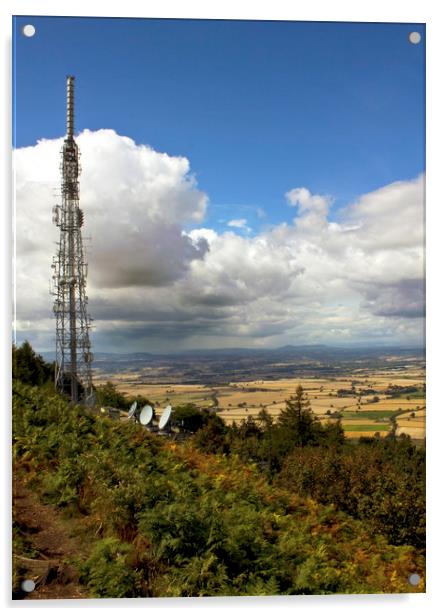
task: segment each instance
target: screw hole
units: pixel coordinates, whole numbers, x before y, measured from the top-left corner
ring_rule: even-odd
[[[35,588],[35,583],[34,581],[30,579],[26,579],[21,583],[21,587],[23,591],[28,593],[33,591]]]
[[[23,35],[29,38],[29,37],[33,37],[35,33],[35,28],[32,24],[28,24],[24,26],[23,25],[22,31]]]
[[[409,39],[410,43],[415,44],[416,44],[420,43],[421,39],[421,36],[419,32],[414,31],[409,34]]]

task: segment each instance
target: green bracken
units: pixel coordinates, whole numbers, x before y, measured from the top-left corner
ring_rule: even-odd
[[[409,573],[418,572],[424,580],[424,557],[415,548],[407,545],[394,546],[382,535],[369,528],[365,520],[354,519],[331,504],[322,504],[310,496],[304,496],[292,484],[297,483],[290,457],[279,482],[271,483],[257,464],[246,459],[242,451],[208,453],[197,449],[193,440],[178,444],[150,434],[136,424],[113,422],[107,418],[95,417],[81,407],[71,405],[54,392],[15,381],[13,395],[14,462],[18,476],[45,501],[55,504],[65,516],[71,516],[72,525],[83,529],[88,555],[76,562],[81,581],[94,597],[124,597],[358,593],[406,592],[424,591],[423,581],[417,588],[408,584]],[[298,452],[316,449],[309,434],[310,417],[298,416],[297,403],[295,409],[297,422],[302,417],[307,444],[296,448]],[[210,422],[199,432],[212,433],[222,448],[227,446],[219,424]],[[261,438],[264,452],[274,445]],[[283,432],[273,436],[279,448]],[[335,433],[333,441],[340,447],[341,435]]]

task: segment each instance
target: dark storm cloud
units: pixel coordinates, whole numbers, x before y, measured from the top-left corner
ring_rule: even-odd
[[[425,315],[425,294],[424,281],[421,279],[403,279],[391,284],[382,284],[365,289],[363,293],[366,299],[364,306],[374,314],[378,316],[393,317],[397,317],[410,319],[423,318]]]
[[[117,228],[111,229],[103,238],[97,237],[91,252],[91,259],[94,263],[94,268],[91,268],[91,282],[98,287],[116,288],[125,287],[159,287],[168,285],[182,277],[194,259],[202,259],[208,248],[207,242],[203,239],[198,243],[193,243],[189,237],[183,234],[180,228],[176,225],[158,223],[145,225],[126,234]]]

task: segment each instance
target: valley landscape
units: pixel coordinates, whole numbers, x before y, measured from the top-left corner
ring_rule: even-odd
[[[210,351],[198,351],[168,356],[144,354],[126,355],[100,354],[96,360],[95,383],[99,385],[109,381],[115,383],[119,391],[130,396],[145,396],[159,409],[168,404],[175,406],[191,403],[199,407],[213,410],[227,423],[237,423],[248,417],[255,419],[264,408],[275,421],[300,384],[306,393],[313,413],[323,422],[340,418],[347,437],[371,436],[377,432],[384,436],[394,427],[397,434],[407,434],[416,440],[425,439],[425,360],[422,352],[416,349],[345,349],[319,345],[265,350],[233,349]]]

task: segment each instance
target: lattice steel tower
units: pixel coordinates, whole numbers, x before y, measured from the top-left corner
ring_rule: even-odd
[[[81,228],[83,224],[84,216],[79,206],[79,183],[78,178],[80,171],[78,147],[74,139],[74,76],[67,76],[67,132],[61,153],[61,205],[56,205],[53,210],[53,221],[60,229],[60,236],[57,253],[53,260],[53,288],[52,292],[55,297],[53,308],[56,320],[56,363],[55,380],[57,388],[70,396],[73,401],[90,398],[93,393],[91,367],[92,357],[89,333],[91,320],[87,310],[86,282],[87,266],[84,256]]]

